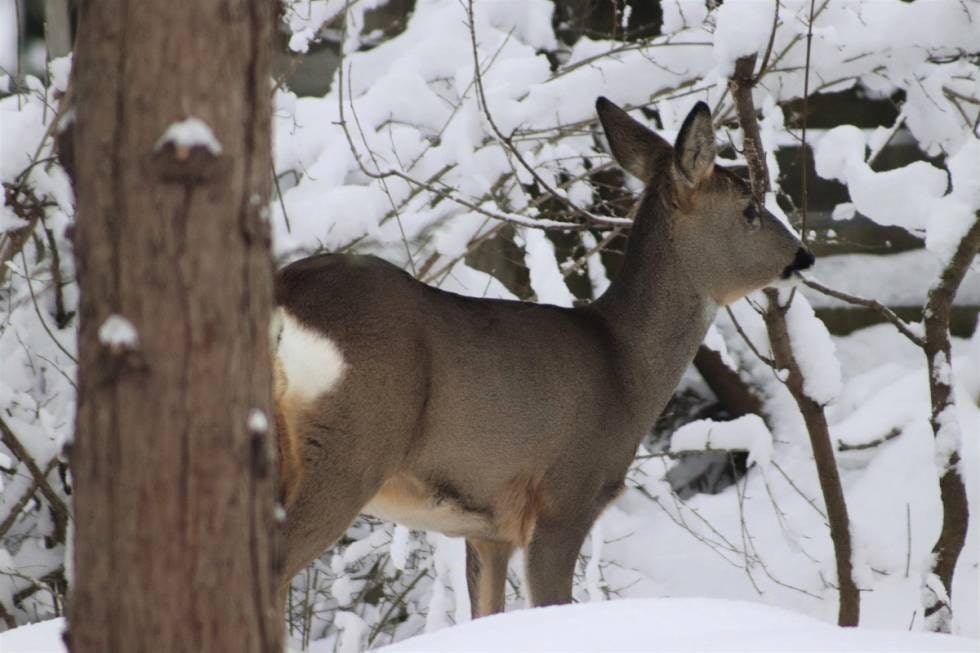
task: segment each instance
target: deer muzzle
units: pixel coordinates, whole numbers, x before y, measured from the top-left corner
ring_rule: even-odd
[[[785,268],[782,274],[782,279],[788,279],[793,273],[807,269],[813,265],[815,258],[813,254],[805,247],[800,247],[796,252],[793,262]]]

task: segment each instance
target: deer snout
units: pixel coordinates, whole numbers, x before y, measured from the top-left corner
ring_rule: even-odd
[[[791,276],[793,272],[801,271],[811,267],[815,260],[814,256],[806,247],[800,247],[796,252],[793,262],[785,268],[782,274],[782,279],[787,279]]]

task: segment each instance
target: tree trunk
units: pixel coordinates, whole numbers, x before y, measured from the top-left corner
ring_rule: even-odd
[[[939,281],[930,292],[924,312],[924,321],[926,340],[924,349],[928,365],[931,402],[931,424],[937,443],[937,464],[943,513],[942,529],[932,551],[932,567],[927,573],[923,595],[927,629],[937,632],[952,632],[952,609],[951,602],[954,572],[967,535],[969,519],[969,505],[965,485],[960,468],[960,430],[954,401],[949,333],[950,312],[957,291],[980,247],[980,213],[964,236],[940,277]],[[931,581],[934,575],[941,587]]]
[[[832,542],[834,547],[839,595],[838,626],[858,626],[860,609],[859,590],[853,578],[852,548],[848,514],[828,426],[822,406],[805,394],[803,387],[803,375],[790,343],[785,316],[785,308],[779,305],[777,291],[766,289],[768,304],[764,318],[776,368],[789,371],[785,384],[793,397],[804,419],[810,439],[822,492],[827,510]],[[740,126],[744,132],[743,151],[748,167],[753,195],[761,203],[770,189],[769,174],[752,95],[752,88],[756,82],[753,74],[756,61],[756,55],[738,58],[730,85]]]
[[[75,62],[76,117],[72,138],[77,210],[75,241],[80,289],[79,375],[76,438],[71,455],[75,508],[74,582],[68,610],[70,649],[77,653],[123,651],[280,651],[282,620],[275,606],[277,564],[273,419],[268,327],[273,292],[269,229],[262,212],[270,193],[271,95],[269,70],[274,4],[265,0],[199,0],[195,2],[102,0],[81,3]],[[157,145],[168,126],[193,116],[210,127],[221,148],[188,142]]]
[[[834,548],[839,598],[838,626],[858,626],[860,613],[860,599],[859,590],[853,578],[852,546],[848,512],[827,421],[822,406],[807,395],[804,390],[805,380],[792,348],[785,317],[787,307],[780,307],[777,290],[766,289],[768,304],[764,317],[776,367],[789,371],[785,384],[793,397],[804,419],[811,444],[820,485],[826,508],[832,542]]]

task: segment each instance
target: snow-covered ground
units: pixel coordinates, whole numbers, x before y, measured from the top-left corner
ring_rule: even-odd
[[[843,629],[782,609],[753,603],[712,599],[633,599],[519,611],[487,618],[407,640],[383,649],[391,652],[482,651],[692,651],[704,652],[721,651],[876,651],[895,653],[902,651],[977,651],[978,641],[953,636],[864,629]]]
[[[695,651],[707,653],[725,651],[850,651],[879,652],[978,651],[978,640],[946,635],[867,629],[842,629],[800,614],[756,603],[713,599],[629,599],[509,612],[412,638],[382,649],[390,652],[537,651]],[[4,653],[61,653],[67,650],[62,642],[63,618],[42,622],[0,634],[0,650]],[[325,653],[334,649],[315,645],[309,651]]]

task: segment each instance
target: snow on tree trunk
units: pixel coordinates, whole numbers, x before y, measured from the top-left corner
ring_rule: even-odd
[[[75,506],[74,581],[69,604],[70,648],[77,653],[134,650],[207,651],[271,651],[281,649],[281,614],[276,604],[275,435],[258,416],[272,415],[267,326],[273,298],[269,227],[262,213],[270,192],[270,69],[273,4],[257,0],[231,4],[214,0],[186,4],[157,0],[131,5],[111,0],[81,4],[74,74],[77,103],[72,138],[78,220],[74,235],[80,282],[78,407],[75,440],[71,454]],[[197,127],[189,139],[161,138],[191,117]]]

